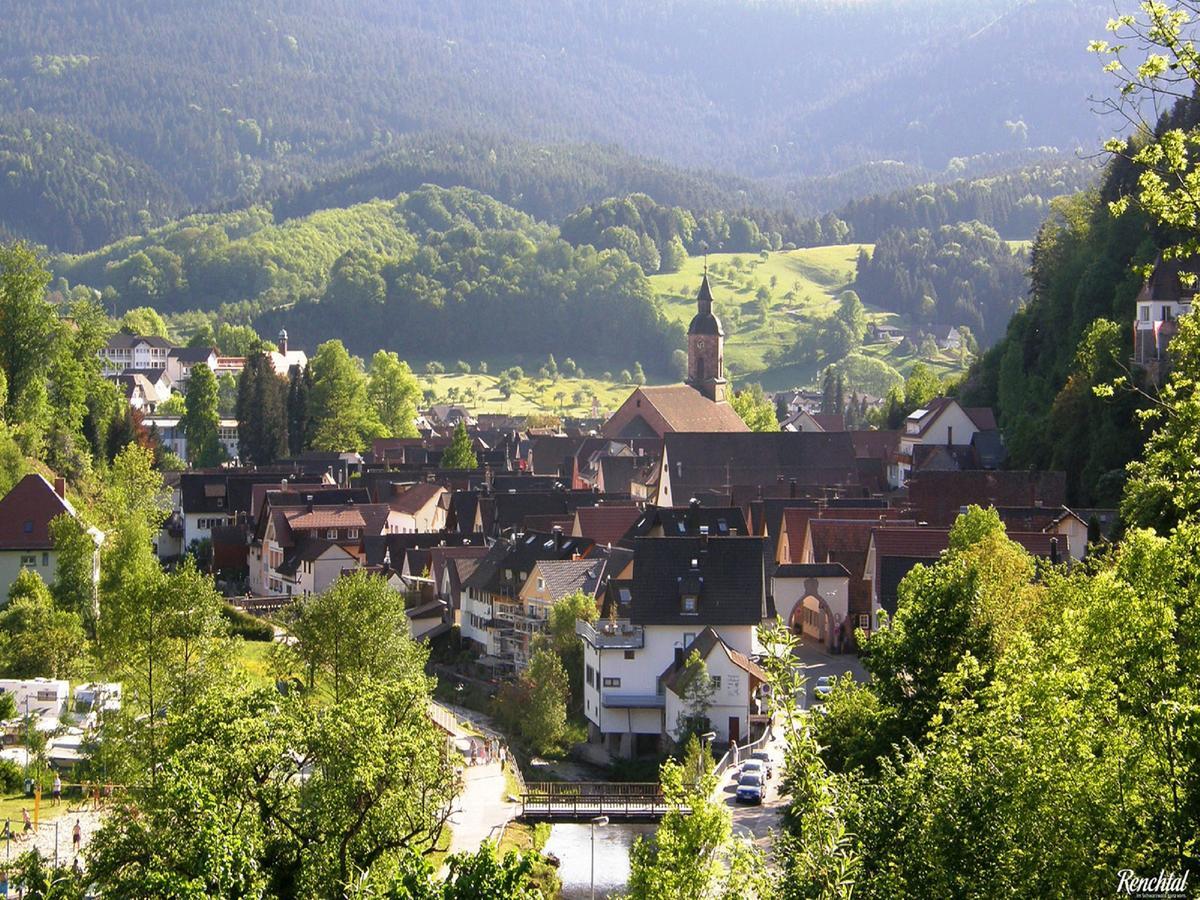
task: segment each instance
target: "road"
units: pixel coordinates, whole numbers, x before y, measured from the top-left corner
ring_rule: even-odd
[[[782,815],[788,801],[778,792],[783,768],[785,744],[780,733],[777,729],[772,738],[763,749],[770,755],[773,777],[767,781],[762,805],[741,804],[736,801],[736,792],[738,769],[731,766],[725,773],[715,795],[731,809],[735,832],[752,838],[757,847],[768,850],[770,831],[782,827]],[[807,710],[812,707],[817,679],[821,676],[842,676],[848,672],[856,681],[865,681],[869,677],[857,654],[831,654],[818,642],[805,641],[797,652],[807,680],[803,707]]]

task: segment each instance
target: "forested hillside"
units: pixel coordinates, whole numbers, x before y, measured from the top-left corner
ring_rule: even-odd
[[[207,0],[47,0],[11,6],[0,31],[0,117],[35,113],[79,130],[63,140],[74,152],[55,162],[51,185],[88,182],[95,142],[153,171],[171,190],[161,198],[154,179],[137,178],[143,191],[124,192],[125,172],[68,201],[53,187],[49,203],[77,211],[62,229],[2,217],[8,229],[68,250],[94,245],[92,219],[103,225],[101,241],[123,233],[145,208],[154,222],[163,200],[177,199],[171,212],[227,201],[247,202],[353,165],[369,181],[395,171],[393,147],[410,157],[421,147],[405,140],[431,134],[438,156],[453,146],[448,134],[485,135],[546,145],[620,143],[625,152],[772,181],[770,193],[802,216],[823,212],[864,193],[896,190],[944,171],[953,158],[1016,152],[1021,163],[1030,148],[1092,146],[1099,132],[1085,101],[1102,83],[1083,49],[1101,31],[1106,12],[1083,0],[982,0],[965,5],[923,0],[810,3],[679,0],[652,4],[634,0],[571,4],[569,16],[555,0],[512,0],[494,5],[426,0]],[[552,201],[534,185],[503,175],[476,186],[539,216],[550,216]],[[604,177],[604,190],[557,204],[555,219],[577,205],[633,190],[651,190],[654,174]],[[437,178],[427,172],[406,184],[389,184],[385,197]],[[659,198],[689,207],[707,190]],[[318,208],[299,191],[290,211]],[[0,124],[10,142],[23,126]],[[336,206],[368,198],[361,194],[337,198]],[[588,166],[571,162],[569,181]],[[722,191],[742,190],[726,179]]]
[[[313,346],[331,336],[339,336],[352,351],[368,356],[381,347],[419,358],[492,358],[499,346],[514,356],[544,361],[548,347],[587,363],[602,362],[616,369],[640,362],[653,371],[666,372],[672,351],[682,345],[682,329],[663,318],[643,271],[623,253],[573,247],[558,238],[554,229],[477,192],[428,186],[390,201],[373,201],[338,210],[327,210],[277,225],[264,209],[191,217],[87,255],[56,258],[52,269],[69,286],[84,284],[103,292],[106,308],[120,310],[149,305],[168,315],[194,312],[183,320],[194,326],[219,314],[221,321],[256,325],[262,334],[274,334],[284,325],[300,345]]]
[[[1099,397],[1094,389],[1120,378],[1138,379],[1129,369],[1133,350],[1130,326],[1142,278],[1134,268],[1152,263],[1160,250],[1177,240],[1133,206],[1115,218],[1108,203],[1135,192],[1139,169],[1118,157],[1108,166],[1099,189],[1054,201],[1054,214],[1040,231],[1032,249],[1032,292],[1028,304],[1011,320],[1005,337],[974,366],[963,391],[970,403],[995,405],[1006,436],[1012,466],[1066,470],[1070,502],[1082,505],[1117,505],[1127,478],[1125,464],[1140,455],[1146,437],[1136,413],[1149,404],[1149,398],[1127,387]],[[1200,119],[1200,104],[1180,103],[1158,127],[1193,127]]]

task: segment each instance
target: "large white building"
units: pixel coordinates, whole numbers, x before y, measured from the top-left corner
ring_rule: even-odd
[[[674,739],[676,723],[667,706],[671,666],[685,660],[692,649],[711,652],[719,645],[723,654],[747,658],[761,652],[756,629],[767,620],[767,598],[764,571],[763,539],[754,537],[703,537],[639,538],[635,543],[632,571],[610,582],[604,614],[598,624],[576,623],[584,648],[584,713],[589,723],[589,740],[602,745],[610,755],[626,757],[659,751],[665,739]],[[735,696],[722,693],[722,703],[710,711],[711,727],[720,740],[746,741],[757,713],[747,680],[740,683]],[[708,630],[707,645],[696,642]]]

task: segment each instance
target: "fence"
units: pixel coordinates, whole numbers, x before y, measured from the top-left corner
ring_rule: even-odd
[[[660,783],[564,782],[542,782],[530,784],[521,794],[522,817],[534,819],[571,819],[592,818],[602,815],[614,818],[640,819],[660,817],[675,807],[665,801]]]

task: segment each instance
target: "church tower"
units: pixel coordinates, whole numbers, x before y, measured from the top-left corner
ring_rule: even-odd
[[[720,321],[712,311],[713,301],[706,273],[698,295],[698,312],[692,320],[688,330],[688,375],[686,383],[714,402],[724,402],[726,398],[726,381],[723,370],[723,352],[724,332]]]

